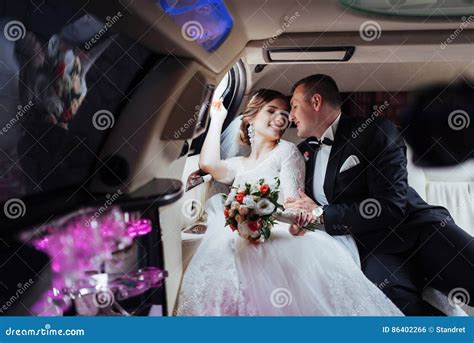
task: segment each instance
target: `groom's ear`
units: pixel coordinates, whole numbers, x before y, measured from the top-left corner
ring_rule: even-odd
[[[318,112],[321,110],[322,104],[322,98],[320,94],[316,93],[315,93],[311,96],[310,101],[311,108],[315,111]]]

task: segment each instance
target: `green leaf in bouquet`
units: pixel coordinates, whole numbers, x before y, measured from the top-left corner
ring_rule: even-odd
[[[258,192],[254,192],[250,194],[256,196],[260,196],[263,194],[259,191]]]
[[[268,197],[276,206],[276,204],[278,200],[278,193],[274,194],[276,193],[271,193],[269,197]]]
[[[279,177],[276,177],[274,178],[276,182],[274,183],[276,183],[276,187],[280,187],[280,181]]]
[[[248,216],[247,217],[247,221],[250,221],[248,222],[252,221],[257,220],[259,217],[252,212],[249,212]]]
[[[306,226],[303,228],[309,231],[314,232],[319,229],[319,226],[313,223],[311,223]]]
[[[271,234],[271,233],[270,229],[268,225],[264,226],[266,227],[263,227],[261,231],[263,236],[264,236],[265,240],[269,238]]]
[[[250,193],[251,188],[251,184],[247,183],[245,183],[245,193],[248,194]]]
[[[263,185],[264,183],[264,179],[263,178],[259,180],[258,183],[259,185]]]
[[[275,204],[277,211],[279,209],[284,210],[284,206],[277,202]]]

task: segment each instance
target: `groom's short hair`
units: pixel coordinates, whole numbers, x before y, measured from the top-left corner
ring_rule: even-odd
[[[323,99],[335,107],[340,107],[342,104],[342,98],[337,85],[334,79],[328,75],[322,74],[315,74],[306,77],[300,80],[294,85],[292,89],[292,94],[298,86],[303,85],[304,87],[305,99],[308,100],[316,93],[321,95]]]

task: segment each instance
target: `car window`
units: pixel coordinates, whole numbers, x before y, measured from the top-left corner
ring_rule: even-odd
[[[0,162],[0,197],[4,200],[40,192],[46,192],[74,185],[78,187],[86,186],[97,162],[100,148],[120,115],[121,110],[159,57],[127,37],[113,32],[113,26],[128,13],[119,12],[111,14],[104,23],[89,15],[83,15],[68,8],[68,3],[47,1],[41,8],[41,16],[30,15],[34,10],[32,1],[16,1],[24,4],[24,11],[19,12],[16,7],[6,6],[0,14],[0,22],[3,34],[0,52]]]
[[[229,101],[225,100],[226,96],[235,88],[235,83],[232,83],[230,73],[229,71],[223,78],[218,85],[215,90],[213,95],[212,100],[213,101],[220,99],[224,99],[224,104],[229,108]],[[204,133],[193,139],[189,155],[191,156],[194,155],[199,154],[206,135],[207,133],[207,129]],[[227,125],[230,121],[226,120],[224,124],[223,131]]]

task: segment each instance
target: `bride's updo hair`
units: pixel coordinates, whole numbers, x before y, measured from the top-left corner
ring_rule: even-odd
[[[276,99],[280,99],[284,101],[287,105],[288,111],[290,107],[289,101],[289,97],[275,90],[267,89],[259,89],[254,91],[252,96],[247,105],[242,115],[242,122],[240,128],[240,132],[239,137],[241,145],[242,144],[250,145],[250,142],[248,134],[248,128],[250,124],[250,120],[254,118],[266,104]]]

